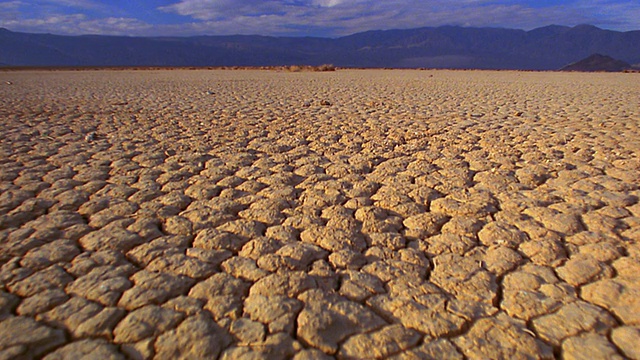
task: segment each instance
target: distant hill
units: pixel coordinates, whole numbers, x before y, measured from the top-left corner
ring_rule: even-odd
[[[584,59],[566,66],[561,69],[563,71],[571,71],[594,72],[618,72],[631,69],[631,65],[629,63],[619,60],[617,60],[609,56],[598,54],[594,54]]]
[[[445,68],[556,70],[595,53],[604,54],[632,64],[640,63],[640,31],[621,32],[605,30],[589,25],[571,27],[552,25],[528,31],[498,28],[470,28],[454,26],[432,27],[404,30],[369,31],[338,38],[246,36],[147,37],[99,36],[94,35],[74,36],[21,33],[0,28],[0,62],[6,66],[250,66],[309,65],[331,64],[342,67]]]

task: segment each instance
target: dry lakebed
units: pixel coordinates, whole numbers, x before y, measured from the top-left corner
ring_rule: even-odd
[[[48,71],[0,71],[0,359],[374,359],[640,359],[640,74],[415,70],[340,70],[333,72],[293,72],[269,70],[122,70]]]

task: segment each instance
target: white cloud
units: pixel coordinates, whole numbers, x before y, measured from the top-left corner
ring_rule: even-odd
[[[41,0],[40,3],[46,3],[59,6],[89,9],[94,8],[101,7],[102,5],[96,2],[88,0]]]
[[[577,4],[578,11],[589,19],[584,22],[600,26],[620,30],[640,30],[640,2],[633,0],[624,1],[606,0],[584,0]]]
[[[16,19],[19,15],[19,8],[24,4],[20,1],[9,1],[7,2],[0,2],[0,20],[5,20]]]
[[[130,18],[117,18],[113,17],[97,19],[91,19],[83,14],[60,14],[39,18],[15,20],[0,19],[0,26],[9,28],[15,31],[20,31],[42,33],[52,32],[53,33],[67,35],[91,34],[126,35],[137,34],[141,34],[152,29],[152,25],[148,24],[136,19]]]
[[[165,11],[187,16],[200,20],[209,20],[239,16],[252,16],[269,15],[277,13],[291,14],[292,9],[300,6],[291,3],[287,1],[277,0],[243,0],[239,1],[229,0],[214,0],[210,1],[194,0],[186,0],[171,5],[160,7],[159,10]]]
[[[314,5],[324,7],[332,7],[340,4],[344,2],[340,0],[315,0],[311,2]]]
[[[393,1],[373,0],[175,0],[169,5],[147,10],[177,15],[183,22],[175,21],[171,24],[149,24],[111,5],[95,0],[15,0],[0,2],[0,26],[19,31],[46,32],[65,34],[91,33],[133,35],[197,35],[201,34],[222,35],[230,34],[299,35],[340,36],[373,29],[397,29],[444,25],[485,26],[530,29],[551,24],[567,25],[571,26],[583,23],[619,30],[640,29],[640,3],[636,0],[570,0],[554,6],[528,6],[535,1],[489,0],[397,0]]]
[[[563,24],[567,20],[566,9],[559,7],[548,7],[542,10],[529,8],[523,5],[513,5],[513,1],[463,0],[454,1],[436,0],[427,2],[418,0],[379,1],[367,0],[269,0],[265,1],[247,0],[182,0],[173,4],[159,8],[162,11],[190,17],[209,33],[226,34],[245,34],[266,33],[282,35],[297,33],[302,29],[308,29],[307,33],[317,33],[330,28],[329,34],[339,36],[374,29],[396,29],[446,25],[481,26],[496,26],[528,29],[553,23]],[[573,19],[587,19],[576,14]]]
[[[16,9],[23,4],[21,1],[3,1],[5,2],[0,2],[0,10],[7,10]]]
[[[0,14],[9,11],[16,11],[24,4],[20,1],[2,1],[4,2],[0,2]]]

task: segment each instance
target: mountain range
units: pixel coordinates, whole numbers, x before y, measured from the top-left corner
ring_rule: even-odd
[[[632,69],[630,64],[620,60],[617,60],[609,56],[598,54],[593,54],[585,59],[568,65],[560,69],[563,71],[570,71],[591,72],[595,71],[606,72],[618,72]]]
[[[70,36],[14,32],[0,27],[0,66],[7,67],[34,66],[185,66],[193,67],[310,65],[331,64],[339,67],[497,69],[542,70],[556,70],[596,53],[606,55],[631,64],[640,65],[640,31],[621,32],[601,29],[590,25],[580,25],[573,27],[553,25],[527,31],[515,29],[493,28],[477,28],[453,26],[429,27],[401,30],[380,30],[364,32],[337,38],[299,37],[277,37],[253,35],[175,37],[135,37],[92,35]]]

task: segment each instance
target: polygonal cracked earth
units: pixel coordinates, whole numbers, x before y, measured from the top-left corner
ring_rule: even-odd
[[[331,73],[285,73],[273,71],[172,70],[162,71],[2,72],[0,77],[13,85],[0,87],[0,314],[0,359],[56,359],[81,357],[107,359],[234,358],[303,359],[340,358],[452,359],[515,358],[640,358],[640,108],[636,105],[640,84],[633,74],[562,74],[550,73],[342,70]]]

